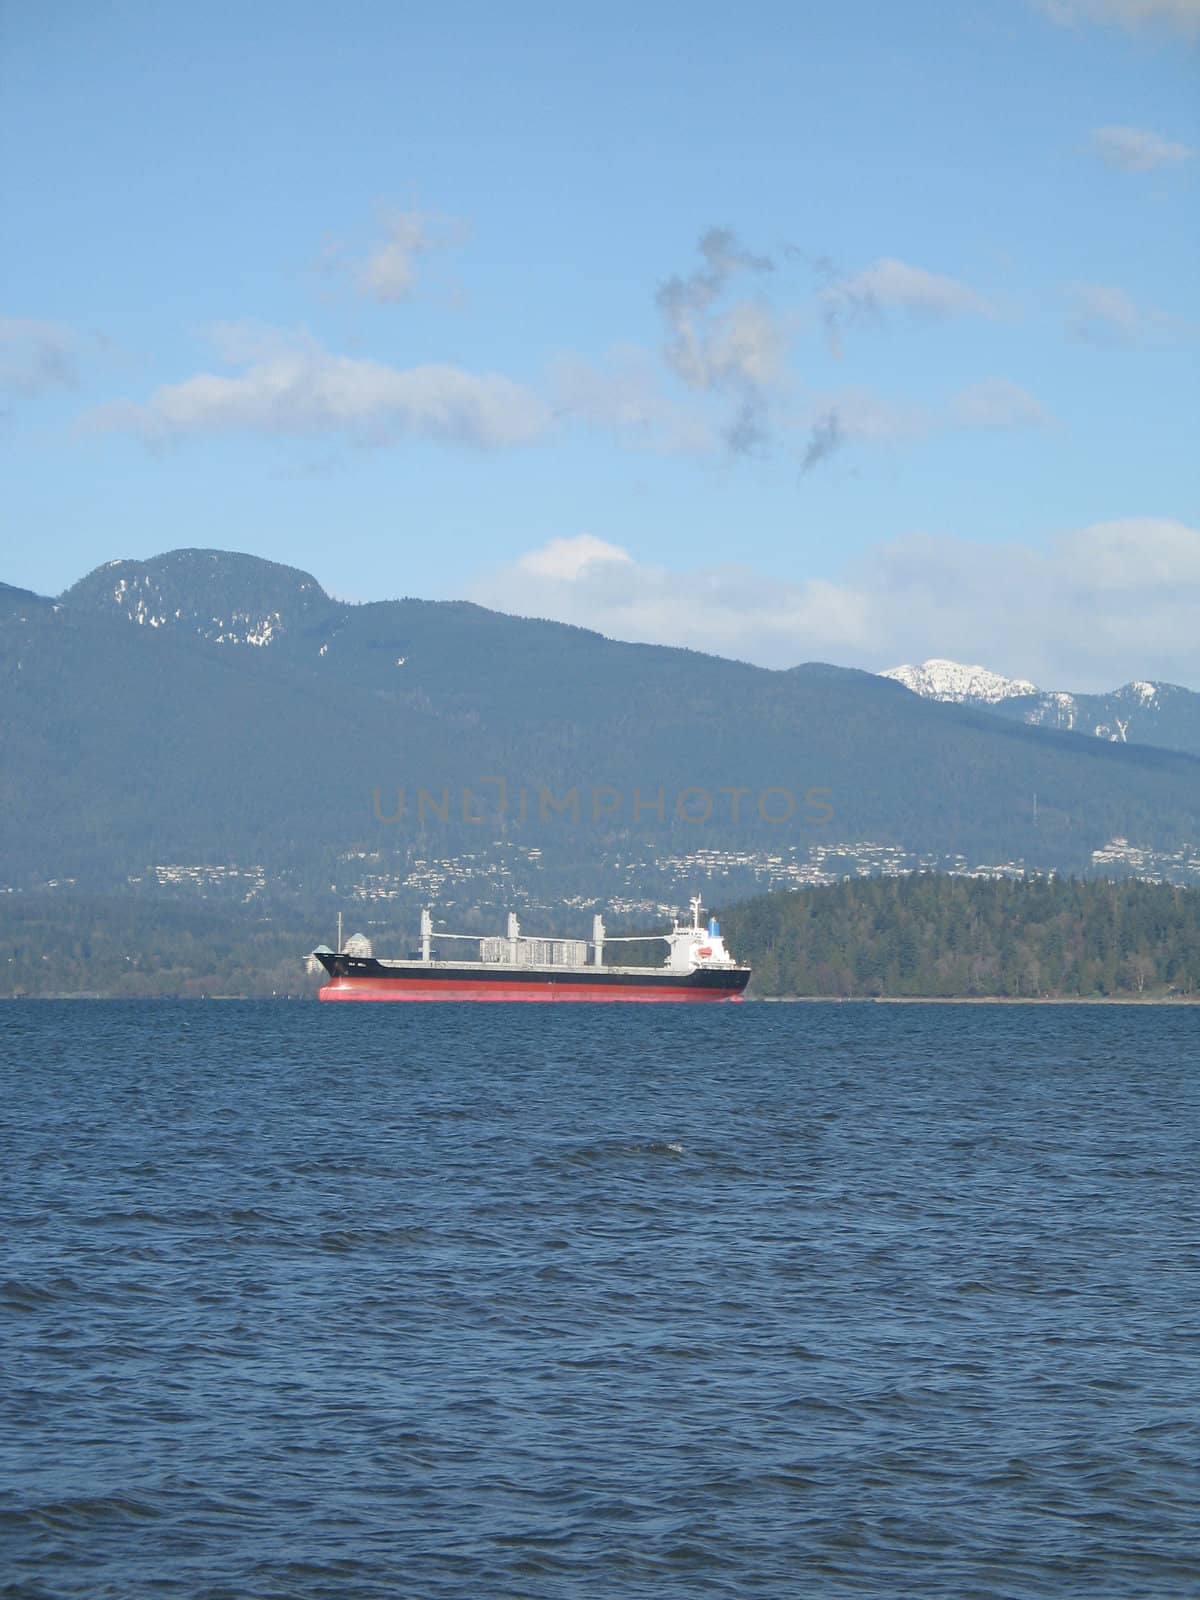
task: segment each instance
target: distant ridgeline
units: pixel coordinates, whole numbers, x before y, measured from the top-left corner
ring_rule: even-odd
[[[1132,881],[1119,884],[1062,880],[994,881],[924,874],[909,877],[865,879],[759,897],[722,912],[723,929],[736,956],[754,967],[751,996],[1094,998],[1200,999],[1200,892]],[[0,997],[86,995],[136,998],[164,996],[312,996],[318,980],[305,974],[302,958],[323,930],[308,921],[199,904],[153,903],[124,897],[0,896]],[[561,927],[569,936],[586,931],[582,912]],[[637,959],[657,959],[649,945]],[[395,950],[407,948],[397,932]]]
[[[617,642],[576,627],[498,614],[470,604],[408,599],[353,605],[327,595],[309,573],[232,552],[187,550],[103,565],[53,601],[0,586],[0,895],[131,896],[150,917],[151,903],[207,904],[326,932],[341,908],[376,939],[413,926],[423,903],[479,914],[485,926],[515,906],[548,931],[561,908],[596,904],[641,926],[699,891],[728,903],[775,888],[898,869],[1152,877],[1200,884],[1200,757],[1186,690],[1113,712],[1128,743],[1016,721],[986,705],[941,703],[873,674],[813,663],[775,672],[689,650]],[[1076,707],[1075,728],[1096,724],[1098,709]]]
[[[1047,879],[996,881],[923,874],[898,878],[876,878],[754,899],[724,912],[721,922],[731,949],[754,968],[752,991],[763,996],[1089,998],[1118,997],[1200,998],[1200,892],[1135,881],[1113,883]]]

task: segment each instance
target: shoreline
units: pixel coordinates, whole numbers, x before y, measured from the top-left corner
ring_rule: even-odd
[[[1200,1005],[1200,996],[1054,996],[1021,997],[1005,996],[827,996],[789,995],[787,996],[751,996],[749,1003],[824,1004],[949,1005],[1032,1005],[1051,1006],[1074,1005],[1101,1006],[1119,1005],[1184,1007]]]
[[[745,1004],[889,1005],[1098,1006],[1124,1006],[1185,1007],[1200,1006],[1200,994],[1169,996],[919,996],[753,995],[745,997]],[[307,1003],[318,999],[315,993],[274,996],[225,994],[183,996],[177,995],[126,996],[93,992],[0,996],[0,1004],[91,1002],[143,1004],[171,1003],[202,1004],[227,1002],[276,1004]]]

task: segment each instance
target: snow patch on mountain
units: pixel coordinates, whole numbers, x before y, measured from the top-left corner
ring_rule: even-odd
[[[1038,695],[1036,700],[1024,711],[1022,720],[1031,725],[1046,726],[1074,732],[1077,726],[1079,710],[1075,695],[1064,692],[1046,692]]]
[[[189,626],[202,636],[220,644],[246,644],[262,647],[271,643],[282,623],[280,610],[263,613],[233,609],[228,618],[190,614],[186,620]],[[177,606],[172,612],[161,590],[148,575],[119,579],[112,591],[114,607],[132,622],[155,629],[184,619],[183,609]]]
[[[1183,687],[1159,681],[1133,680],[1105,693],[1075,693],[1041,690],[1027,680],[1009,679],[986,668],[935,658],[916,666],[896,667],[880,675],[899,681],[918,695],[931,699],[975,705],[1029,725],[1125,745],[1150,744],[1200,757],[1200,694]]]
[[[312,576],[303,571],[233,552],[185,549],[144,560],[116,560],[99,567],[65,593],[63,600],[73,606],[116,614],[141,627],[154,630],[174,628],[224,646],[271,647],[314,615],[329,609],[328,598]]]
[[[918,665],[901,665],[885,671],[879,675],[902,683],[913,692],[923,697],[948,702],[974,702],[993,703],[1016,695],[1030,695],[1038,693],[1037,686],[1027,680],[1011,679],[977,664],[964,664],[941,658],[931,658]]]

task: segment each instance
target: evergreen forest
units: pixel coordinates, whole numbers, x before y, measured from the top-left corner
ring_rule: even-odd
[[[754,966],[753,991],[761,996],[808,996],[924,998],[1136,998],[1200,996],[1200,892],[1130,879],[1119,883],[1050,878],[999,880],[919,874],[844,881],[832,886],[760,897],[731,908],[722,919],[724,932],[737,958]]]

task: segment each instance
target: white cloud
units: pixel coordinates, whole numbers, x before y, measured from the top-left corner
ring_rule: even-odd
[[[462,220],[434,213],[401,210],[381,205],[377,212],[378,235],[373,246],[361,254],[339,238],[327,238],[314,265],[323,273],[344,275],[361,296],[382,303],[398,303],[410,299],[418,289],[432,255],[464,244],[470,236],[470,226]]]
[[[741,301],[701,326],[690,317],[682,316],[675,320],[673,337],[667,349],[668,363],[690,388],[705,391],[732,383],[766,388],[781,377],[789,340],[788,334],[769,307],[763,302]]]
[[[228,360],[245,369],[233,376],[204,373],[157,390],[145,404],[117,403],[91,414],[94,427],[136,433],[152,446],[196,434],[251,432],[288,436],[343,434],[361,443],[384,444],[405,436],[487,449],[526,444],[538,438],[549,425],[549,413],[535,393],[500,375],[471,373],[449,364],[429,364],[403,369],[372,360],[334,355],[308,337],[228,325],[217,330],[217,340]]]
[[[849,323],[868,317],[880,318],[886,310],[900,310],[928,320],[944,320],[965,316],[995,317],[999,312],[991,301],[961,282],[893,258],[883,258],[856,274],[834,281],[822,293],[823,316],[835,352],[840,352],[841,333]]]
[[[1153,131],[1134,127],[1113,125],[1094,129],[1090,140],[1091,150],[1107,167],[1129,173],[1139,173],[1179,164],[1191,159],[1196,153],[1193,149],[1181,143],[1171,141]]]
[[[884,307],[898,307],[936,317],[950,317],[970,314],[990,316],[996,314],[990,302],[973,290],[958,281],[894,259],[885,258],[849,280],[844,289],[850,296],[867,298]]]
[[[732,378],[759,387],[766,387],[778,382],[782,374],[789,341],[789,333],[768,306],[761,302],[740,301],[714,323],[706,352],[707,380],[709,386]]]
[[[389,238],[371,254],[362,266],[359,281],[363,293],[382,301],[395,301],[405,299],[412,293],[416,280],[416,258],[425,247],[425,231],[423,218],[413,215],[397,214],[390,218],[388,225]]]
[[[467,235],[465,225],[460,222],[423,213],[385,209],[381,214],[384,238],[359,266],[356,275],[357,286],[363,295],[384,303],[396,303],[410,298],[416,288],[421,259],[432,252],[461,244]]]
[[[573,537],[552,539],[544,546],[524,554],[516,564],[515,571],[526,578],[574,582],[598,563],[629,563],[633,560],[625,549],[586,534]]]
[[[1006,430],[1047,427],[1054,421],[1049,412],[1029,391],[1008,379],[993,377],[972,384],[953,397],[949,404],[948,415],[952,426],[976,430]]]
[[[1034,0],[1037,9],[1057,23],[1070,26],[1085,23],[1121,26],[1130,31],[1153,29],[1176,32],[1190,38],[1200,33],[1200,0]]]
[[[1067,323],[1070,334],[1085,342],[1101,346],[1144,343],[1162,339],[1185,338],[1194,330],[1182,319],[1152,306],[1141,306],[1128,293],[1119,287],[1077,282],[1069,287]]]
[[[76,380],[76,362],[80,341],[73,331],[61,323],[25,318],[0,317],[0,390],[33,396],[54,388],[74,386]]]
[[[1086,568],[1089,585],[1093,591],[1125,595],[1148,595],[1180,587],[1185,593],[1200,590],[1200,533],[1184,524],[1170,519],[1144,518],[1101,523],[1064,537],[1059,544],[1060,555],[1069,566]]]
[[[1200,531],[1169,518],[1134,518],[1077,529],[1039,551],[1022,545],[985,545],[959,539],[916,535],[880,543],[851,563],[840,576],[787,583],[736,564],[680,571],[639,563],[625,549],[591,538],[560,540],[476,581],[471,598],[503,610],[573,622],[622,639],[687,646],[780,668],[816,658],[875,670],[932,655],[970,661],[1053,688],[1106,689],[1133,678],[1158,678],[1200,686]]]
[[[835,617],[842,632],[855,632],[854,601],[821,583],[798,586],[774,584],[747,569],[732,565],[683,573],[637,563],[626,550],[585,535],[575,539],[560,539],[522,556],[510,567],[481,576],[471,589],[472,600],[518,614],[540,616],[595,628],[612,636],[635,641],[675,644],[717,653],[789,664],[796,641],[816,627],[828,627]]]

